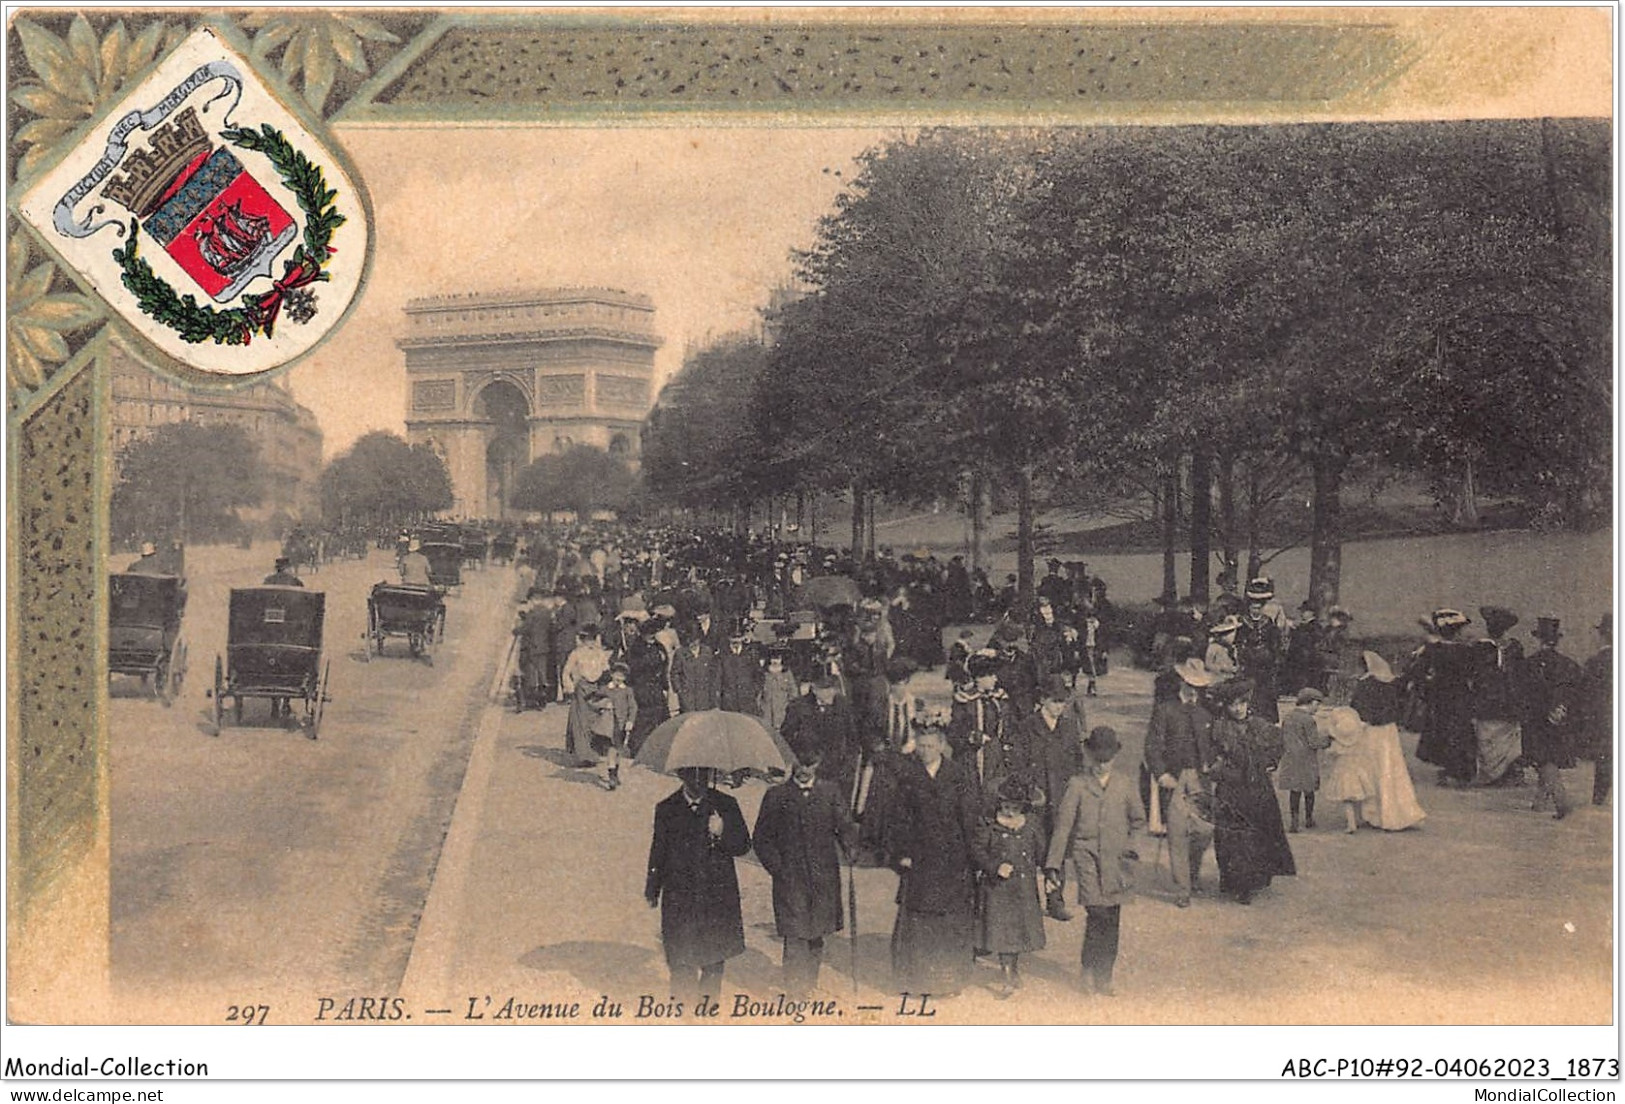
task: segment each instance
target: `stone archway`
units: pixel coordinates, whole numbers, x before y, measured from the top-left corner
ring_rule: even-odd
[[[498,380],[484,387],[474,401],[474,416],[486,423],[485,488],[484,516],[498,518],[506,516],[519,473],[530,461],[529,424],[529,404],[523,392],[513,382]]]

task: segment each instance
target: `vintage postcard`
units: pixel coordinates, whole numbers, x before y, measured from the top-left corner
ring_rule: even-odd
[[[723,1054],[740,1029],[1013,1027],[1102,1031],[1090,1068],[978,1066],[977,1046],[936,1048],[938,1065],[799,1070],[796,1076],[1617,1080],[1614,773],[1613,9],[1485,7],[632,8],[8,7],[6,990],[6,1081],[394,1077],[481,1077],[620,1076],[626,1029],[710,1025],[737,1031],[659,1033],[662,1054]],[[533,1027],[560,1064],[541,1071],[500,1027]],[[785,1076],[766,1054],[706,1075]],[[1179,1070],[1146,1059],[1154,1039],[1197,1056]],[[282,1027],[311,1042],[290,1071]]]

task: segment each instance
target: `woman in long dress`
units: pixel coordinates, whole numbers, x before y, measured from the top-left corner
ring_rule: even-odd
[[[598,715],[596,700],[601,684],[611,665],[611,655],[601,644],[596,624],[578,631],[578,642],[566,661],[560,677],[562,690],[571,704],[566,731],[566,751],[579,763],[596,763],[596,756],[591,747],[594,722]]]
[[[1391,832],[1418,825],[1427,815],[1418,802],[1399,739],[1398,724],[1403,706],[1401,691],[1391,667],[1378,653],[1367,651],[1362,654],[1366,673],[1356,684],[1350,708],[1365,726],[1364,749],[1371,792],[1362,802],[1361,815],[1366,823]]]
[[[1269,886],[1274,877],[1295,875],[1295,864],[1283,825],[1278,799],[1269,772],[1278,764],[1283,748],[1278,728],[1249,714],[1252,685],[1244,680],[1234,680],[1217,687],[1211,694],[1225,712],[1212,723],[1211,740],[1215,758],[1208,773],[1214,784],[1215,853],[1220,873],[1220,889],[1241,904],[1250,904],[1256,892]]]

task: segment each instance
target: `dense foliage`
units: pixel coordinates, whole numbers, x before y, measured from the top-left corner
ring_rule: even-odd
[[[1446,123],[1092,129],[1025,134],[931,131],[871,151],[799,264],[806,295],[774,312],[769,342],[693,360],[679,377],[681,408],[650,425],[651,482],[692,504],[839,487],[915,498],[989,484],[1016,501],[1023,588],[1031,582],[1034,498],[1065,484],[1088,483],[1107,498],[1148,500],[1167,523],[1167,590],[1179,526],[1190,525],[1194,592],[1206,593],[1214,532],[1228,562],[1246,534],[1255,566],[1260,520],[1289,493],[1311,500],[1311,596],[1322,605],[1337,600],[1343,483],[1370,466],[1423,478],[1460,523],[1472,524],[1476,494],[1514,498],[1548,524],[1579,526],[1604,518],[1611,497],[1610,156],[1604,121],[1517,120]]]

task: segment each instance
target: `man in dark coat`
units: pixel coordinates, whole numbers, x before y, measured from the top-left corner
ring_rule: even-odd
[[[790,702],[780,733],[798,760],[815,757],[821,764],[820,774],[850,801],[852,796],[859,750],[859,736],[856,723],[847,700],[838,695],[836,678],[825,673],[814,680],[810,692]]]
[[[759,860],[772,879],[772,896],[776,926],[783,943],[784,988],[789,997],[802,998],[817,986],[825,937],[843,929],[840,858],[843,853],[850,856],[857,840],[857,827],[844,796],[831,784],[818,779],[819,758],[812,754],[796,762],[789,780],[765,792],[754,832],[754,847]]]
[[[962,767],[945,757],[946,727],[934,722],[916,724],[916,757],[906,761],[898,775],[897,820],[890,840],[891,864],[899,873],[898,906],[892,941],[892,956],[896,985],[903,991],[944,996],[958,994],[969,980],[973,962],[975,895],[973,844],[980,808],[974,781]]]
[[[1021,724],[1022,733],[1020,744],[1028,757],[1020,773],[1028,784],[1042,792],[1044,802],[1038,810],[1046,849],[1055,825],[1055,814],[1070,778],[1085,767],[1082,745],[1086,735],[1076,712],[1067,708],[1072,695],[1064,676],[1052,675],[1045,683],[1039,708]],[[1074,916],[1065,904],[1064,885],[1058,884],[1046,894],[1046,910],[1055,920],[1068,921]]]
[[[531,604],[522,614],[514,632],[518,640],[520,679],[516,702],[518,711],[544,707],[556,696],[556,687],[548,679],[557,675],[558,663],[552,657],[553,610],[549,601],[542,599]]]
[[[1583,673],[1578,663],[1556,650],[1562,635],[1558,618],[1541,617],[1533,634],[1542,647],[1525,660],[1522,687],[1526,712],[1522,730],[1524,757],[1538,768],[1539,788],[1534,807],[1539,808],[1548,798],[1554,808],[1554,819],[1564,819],[1570,811],[1570,802],[1559,771],[1575,766],[1574,731],[1581,718]]]
[[[1585,722],[1589,736],[1590,752],[1594,759],[1593,804],[1599,806],[1607,804],[1611,789],[1614,736],[1612,695],[1614,666],[1612,658],[1612,612],[1607,612],[1594,628],[1602,641],[1602,648],[1588,660],[1583,669],[1586,701]]]
[[[287,557],[278,557],[275,561],[273,573],[263,578],[263,585],[297,586],[302,588],[305,583],[292,571],[291,560]]]
[[[672,689],[676,692],[680,711],[686,713],[719,708],[719,668],[716,654],[702,637],[696,636],[680,648],[673,659],[671,675]]]
[[[1206,770],[1213,757],[1210,740],[1213,719],[1200,703],[1200,690],[1212,683],[1201,661],[1189,657],[1173,668],[1179,687],[1175,699],[1155,702],[1143,750],[1146,767],[1158,786],[1161,806],[1165,811],[1171,868],[1178,908],[1189,907],[1193,890],[1199,882],[1200,869],[1213,837],[1211,826],[1200,816],[1209,791]]]
[[[548,664],[545,674],[546,685],[558,687],[561,668],[575,644],[578,625],[576,608],[564,590],[560,589],[547,601],[553,612],[551,629],[552,643],[547,659]]]
[[[756,715],[759,711],[762,676],[762,666],[756,655],[748,646],[746,635],[736,635],[730,638],[727,649],[718,658],[719,709]]]
[[[662,944],[671,975],[671,993],[685,1004],[685,1013],[700,996],[718,997],[726,959],[744,952],[743,924],[735,860],[750,851],[750,834],[736,800],[710,787],[708,769],[684,768],[678,772],[683,786],[656,806],[645,893],[650,908],[660,907]]]

